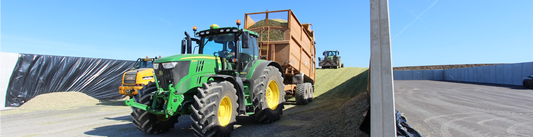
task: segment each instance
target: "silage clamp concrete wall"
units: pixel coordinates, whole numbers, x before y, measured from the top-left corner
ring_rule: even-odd
[[[490,83],[494,84],[517,85],[522,85],[523,78],[533,73],[533,62],[527,62],[523,63],[519,63],[498,65],[486,66],[463,68],[440,70],[410,70],[394,71],[394,80],[440,80],[462,82]]]
[[[522,85],[523,78],[533,73],[533,62],[528,62],[522,63],[508,64],[487,66],[464,68],[450,69],[444,70],[444,80],[449,81],[465,82],[488,83],[496,84],[515,85]]]

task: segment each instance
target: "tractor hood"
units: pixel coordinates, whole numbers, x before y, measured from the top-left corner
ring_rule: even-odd
[[[217,59],[219,58],[214,56],[214,55],[196,54],[178,54],[180,55],[175,55],[162,58],[156,60],[155,63],[171,62],[178,61],[187,61],[203,59]]]

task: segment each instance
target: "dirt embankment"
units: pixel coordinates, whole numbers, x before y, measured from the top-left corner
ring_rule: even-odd
[[[501,65],[501,63],[499,64],[467,64],[449,65],[439,65],[421,66],[414,66],[398,67],[394,67],[393,70],[428,70],[445,69],[463,68],[470,67],[488,66],[493,65]]]

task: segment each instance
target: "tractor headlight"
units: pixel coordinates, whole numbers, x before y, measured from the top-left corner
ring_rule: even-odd
[[[154,62],[153,67],[156,71],[157,70],[159,66],[159,64],[155,63]]]
[[[232,32],[238,32],[238,29],[233,29]]]
[[[200,35],[204,35],[206,33],[204,32],[200,32]]]
[[[153,76],[145,76],[144,75],[143,80],[152,80],[153,78]]]
[[[178,63],[179,62],[169,62],[165,63],[162,63],[163,68],[166,69],[170,69],[175,67]]]
[[[224,29],[220,29],[220,32],[224,32]]]
[[[230,32],[230,31],[229,27],[227,30],[226,28],[226,32]]]
[[[205,34],[209,34],[209,31],[206,31]]]

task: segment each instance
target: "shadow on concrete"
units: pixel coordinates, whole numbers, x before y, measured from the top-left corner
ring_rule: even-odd
[[[107,136],[111,137],[116,136],[126,136],[133,137],[146,136],[169,137],[181,136],[184,137],[194,137],[194,131],[190,128],[191,122],[189,115],[184,115],[179,118],[179,122],[174,125],[174,129],[172,129],[168,132],[158,134],[154,135],[152,134],[148,134],[139,130],[133,125],[131,117],[128,115],[124,116],[109,118],[104,119],[111,120],[122,121],[126,123],[122,124],[117,124],[99,127],[93,129],[93,130],[85,132],[86,135],[95,136]]]
[[[471,84],[476,85],[489,86],[500,87],[514,89],[528,89],[528,88],[526,88],[520,85],[515,85],[499,84],[487,83],[471,82],[466,82],[452,81],[439,81],[441,82],[447,82],[458,83]],[[431,80],[434,81],[438,81],[440,80]],[[529,88],[530,89],[533,89],[533,88]]]
[[[119,100],[102,100],[98,103],[95,105],[99,105],[112,106],[128,106],[125,104],[125,100],[121,99]]]

